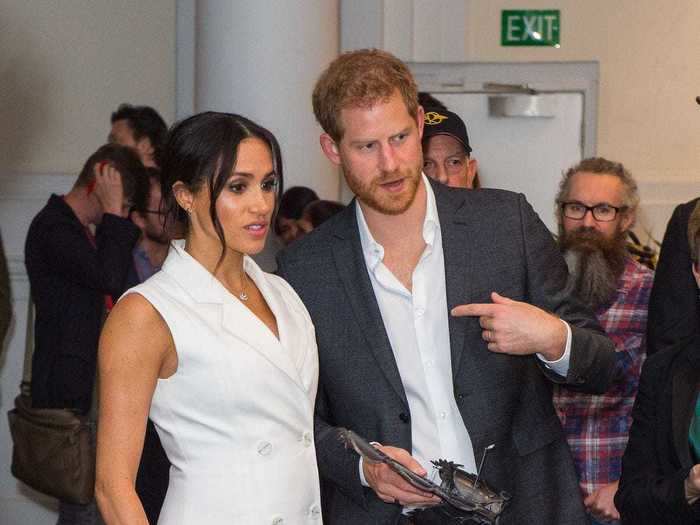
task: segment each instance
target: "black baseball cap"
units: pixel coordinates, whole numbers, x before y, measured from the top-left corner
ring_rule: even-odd
[[[458,140],[464,147],[468,155],[472,151],[469,142],[466,126],[463,120],[456,114],[450,111],[438,108],[426,107],[425,112],[423,136],[423,141],[426,141],[432,137],[438,135],[448,135]]]

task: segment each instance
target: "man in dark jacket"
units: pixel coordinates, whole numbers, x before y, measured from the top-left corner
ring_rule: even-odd
[[[700,308],[698,290],[691,271],[691,255],[689,251],[688,226],[690,216],[700,200],[696,198],[676,207],[668,224],[663,240],[650,299],[647,328],[647,354],[651,355],[659,351],[676,346],[680,342],[698,334],[698,327],[700,323]]]
[[[615,503],[620,512],[623,524],[644,525],[679,524],[700,524],[700,402],[698,395],[700,384],[700,339],[696,332],[687,334],[678,343],[648,358],[643,368],[638,393],[632,413],[633,418],[628,445],[622,460],[622,475]],[[687,265],[696,287],[700,287],[700,209],[696,208],[684,218],[688,229],[682,234],[687,240],[683,250],[690,258]]]
[[[320,139],[323,152],[334,165],[341,167],[349,187],[358,196],[349,207],[285,250],[279,260],[279,272],[298,292],[315,324],[320,366],[315,425],[315,444],[324,491],[324,523],[351,525],[411,523],[407,513],[416,505],[436,504],[437,499],[412,485],[383,464],[361,461],[338,440],[339,427],[348,428],[377,443],[380,449],[418,475],[429,475],[430,461],[446,457],[513,496],[499,523],[588,524],[570,453],[551,401],[551,382],[568,383],[573,388],[595,392],[607,390],[613,368],[613,344],[605,337],[590,311],[566,291],[567,267],[547,230],[522,195],[496,190],[467,191],[442,185],[422,176],[421,135],[425,116],[417,101],[415,82],[406,65],[382,50],[360,50],[339,56],[320,77],[313,94],[314,112],[324,131]],[[478,466],[486,450],[492,451],[481,470]]]
[[[82,413],[89,413],[92,404],[96,370],[97,348],[102,321],[113,303],[124,290],[127,274],[132,262],[132,250],[141,232],[127,217],[133,202],[146,195],[148,178],[137,155],[129,148],[117,145],[105,145],[98,149],[86,162],[73,188],[64,196],[52,195],[46,205],[35,217],[29,229],[25,247],[25,261],[36,311],[35,330],[35,348],[32,363],[32,398],[34,407],[70,408]],[[74,505],[60,502],[59,523],[100,523],[95,505]]]

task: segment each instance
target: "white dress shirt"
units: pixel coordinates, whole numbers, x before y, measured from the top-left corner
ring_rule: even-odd
[[[384,249],[372,236],[360,207],[355,205],[362,249],[371,282],[402,381],[410,410],[412,439],[412,455],[426,470],[430,479],[436,480],[436,472],[429,461],[443,458],[462,464],[467,471],[476,472],[475,451],[454,397],[446,293],[445,268],[441,232],[434,193],[425,176],[422,176],[427,198],[426,212],[422,232],[426,247],[412,275],[412,290],[408,290],[383,263]],[[571,334],[567,323],[567,342],[564,355],[558,361],[548,362],[539,356],[548,367],[564,377],[568,370]],[[361,462],[359,475],[366,486]],[[476,451],[479,456],[484,452]]]

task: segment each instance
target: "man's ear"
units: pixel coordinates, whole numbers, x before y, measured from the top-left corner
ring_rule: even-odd
[[[180,181],[176,181],[172,186],[173,194],[179,206],[188,213],[191,213],[194,203],[194,195],[186,185]]]
[[[691,269],[697,285],[700,289],[700,271],[698,268],[698,263],[691,262]]]
[[[338,144],[326,133],[322,133],[320,137],[320,142],[321,148],[326,157],[334,164],[338,166],[341,164],[341,161]]]
[[[423,107],[419,105],[418,107],[417,114],[417,123],[419,135],[419,138],[422,139],[423,134],[423,130],[425,122],[425,112]]]
[[[467,179],[466,181],[468,189],[474,189],[474,182],[478,168],[478,163],[476,159],[469,157],[467,160]]]
[[[626,232],[631,229],[635,222],[636,216],[634,211],[626,211],[621,219],[621,227],[622,231]]]

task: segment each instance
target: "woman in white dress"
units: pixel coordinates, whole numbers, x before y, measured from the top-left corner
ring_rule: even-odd
[[[186,239],[174,242],[160,273],[126,293],[113,310],[103,330],[99,351],[100,395],[98,435],[96,497],[107,524],[144,524],[148,523],[134,487],[149,411],[172,466],[167,494],[158,524],[274,524],[321,523],[319,487],[313,436],[313,410],[317,387],[318,361],[314,330],[306,309],[290,286],[278,277],[263,272],[249,256],[262,250],[271,223],[282,180],[279,146],[271,133],[241,116],[208,112],[190,117],[171,129],[163,160],[163,194],[188,221]]]

